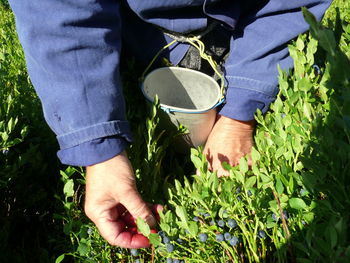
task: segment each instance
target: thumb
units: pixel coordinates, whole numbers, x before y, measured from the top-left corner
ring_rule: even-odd
[[[139,217],[141,218],[152,228],[156,227],[157,223],[155,218],[152,212],[146,202],[143,201],[140,195],[136,189],[130,189],[120,200],[120,201],[129,212],[135,219]]]

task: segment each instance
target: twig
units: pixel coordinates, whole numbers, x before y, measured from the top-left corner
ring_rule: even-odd
[[[291,262],[293,263],[297,262],[296,261],[295,257],[293,253],[293,248],[290,242],[290,232],[288,227],[287,222],[283,215],[283,209],[282,211],[280,200],[276,192],[273,189],[273,194],[278,206],[280,215],[282,221],[282,225],[283,229],[286,234],[286,237],[288,244],[287,243],[289,253],[290,253],[291,258]]]

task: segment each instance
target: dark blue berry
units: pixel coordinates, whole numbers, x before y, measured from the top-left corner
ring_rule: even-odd
[[[248,189],[247,194],[248,196],[252,196],[252,192],[249,190]]]
[[[213,220],[212,220],[208,223],[212,226],[215,225],[215,221]]]
[[[193,221],[198,222],[199,220],[199,219],[196,215],[193,219]]]
[[[267,236],[266,235],[265,231],[261,230],[258,232],[258,236],[263,239]]]
[[[278,221],[278,219],[275,213],[273,213],[272,216],[272,218],[274,221]]]
[[[240,195],[238,195],[237,198],[238,201],[241,201],[242,199]]]
[[[317,64],[314,64],[312,67],[314,68],[316,76],[317,75],[321,75],[322,74],[322,70],[320,68]]]
[[[236,220],[232,219],[229,219],[227,222],[228,227],[233,228],[234,228],[238,225],[237,224]]]
[[[180,260],[178,259],[173,259],[173,263],[180,263]]]
[[[199,238],[201,242],[206,242],[208,237],[209,236],[205,233],[201,233],[200,235],[199,233]]]
[[[173,263],[173,262],[172,258],[167,258],[167,261],[165,262],[169,263]]]
[[[231,246],[236,246],[238,244],[239,240],[237,237],[233,236],[230,240],[229,242]]]
[[[88,235],[92,235],[93,233],[93,229],[89,228],[88,227],[87,233]]]
[[[222,220],[218,220],[217,222],[218,226],[222,228],[223,227],[225,226],[225,222]]]
[[[236,188],[236,193],[239,194],[241,192],[241,188],[239,187]]]
[[[172,244],[167,244],[166,248],[169,253],[170,253],[174,251],[174,245]]]
[[[130,252],[132,256],[137,257],[139,255],[139,251],[136,249],[131,249]]]
[[[163,237],[165,235],[164,231],[158,231],[158,235],[161,237]]]
[[[135,262],[136,263],[141,263],[140,259],[136,259]]]
[[[163,243],[166,244],[170,243],[170,238],[168,236],[164,235],[162,239]]]
[[[205,218],[210,217],[210,214],[208,213],[206,213],[203,215]]]
[[[289,215],[287,211],[285,210],[284,209],[283,214],[284,219],[286,219],[286,221],[289,217]]]
[[[179,244],[183,244],[184,241],[180,238],[179,238],[175,241]]]
[[[227,242],[228,241],[231,239],[231,234],[227,232],[225,233],[224,234],[224,238]]]
[[[218,234],[216,234],[216,239],[219,243],[220,242],[224,241],[224,235],[220,233]]]
[[[2,152],[3,155],[7,156],[9,152],[9,150],[7,149],[3,149]]]

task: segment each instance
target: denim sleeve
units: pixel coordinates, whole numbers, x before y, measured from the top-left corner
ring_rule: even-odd
[[[220,114],[235,119],[245,121],[254,119],[254,114],[258,108],[264,113],[268,110],[270,104],[275,98],[278,92],[278,64],[283,69],[292,68],[293,62],[289,55],[287,46],[288,42],[296,37],[301,33],[307,31],[309,27],[303,17],[301,10],[302,5],[306,7],[320,20],[332,0],[309,0],[287,1],[276,0],[262,1],[260,7],[257,6],[256,1],[251,0],[242,5],[242,14],[231,39],[230,50],[230,54],[225,65],[228,88],[226,96],[226,105],[221,109]],[[256,7],[253,11],[251,6]]]
[[[9,0],[16,17],[17,31],[25,53],[28,71],[32,82],[42,103],[44,115],[47,122],[56,135],[60,146],[59,157],[63,163],[75,165],[89,165],[106,160],[120,153],[131,140],[130,130],[125,114],[125,105],[121,87],[121,82],[119,72],[119,60],[121,47],[119,1],[101,0],[22,0]]]

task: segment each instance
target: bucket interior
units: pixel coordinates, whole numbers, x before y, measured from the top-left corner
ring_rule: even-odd
[[[172,67],[158,68],[152,72],[146,77],[142,87],[144,95],[150,100],[152,101],[157,94],[161,104],[161,105],[170,108],[183,110],[200,111],[204,111],[212,108],[218,101],[220,97],[220,88],[216,81],[211,77],[200,72],[184,68]]]

